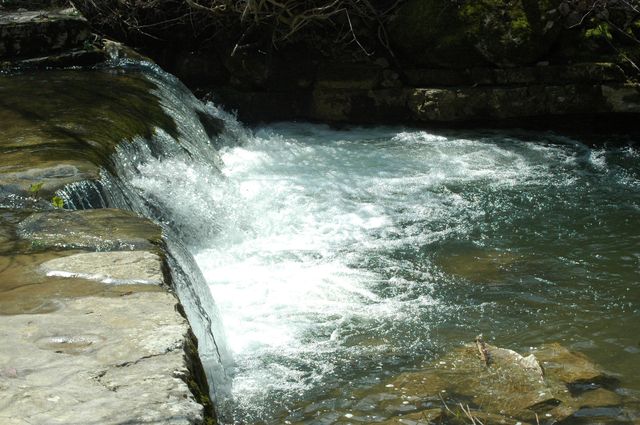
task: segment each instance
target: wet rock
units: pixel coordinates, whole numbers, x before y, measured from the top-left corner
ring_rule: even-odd
[[[114,209],[98,209],[96,210],[66,211],[54,211],[35,213],[19,223],[17,227],[17,233],[20,237],[29,241],[36,247],[45,248],[51,247],[73,249],[81,248],[97,251],[134,250],[154,250],[162,243],[160,228],[148,220],[137,216],[130,212]]]
[[[389,423],[399,423],[403,420],[413,420],[420,424],[420,413],[438,407],[446,414],[448,408],[465,417],[464,409],[485,423],[537,423],[536,415],[543,424],[564,420],[588,409],[608,409],[609,414],[614,409],[620,409],[622,400],[615,392],[592,386],[576,393],[575,387],[578,383],[609,382],[611,378],[584,356],[574,353],[557,344],[544,345],[525,357],[514,351],[485,344],[486,353],[481,355],[478,345],[470,344],[445,355],[426,370],[403,373],[384,385],[384,390],[393,389],[397,396],[386,400],[377,401],[370,395],[362,400],[375,405],[378,409],[400,405],[410,406],[418,412],[385,409],[395,416]]]
[[[157,255],[144,251],[116,251],[108,252],[81,253],[47,261],[41,265],[41,270],[49,276],[73,277],[99,281],[108,284],[151,284],[159,285],[163,283],[162,268],[162,261]]]
[[[26,211],[4,210],[0,216],[0,238],[5,236],[6,241],[0,241],[0,314],[46,313],[57,310],[63,305],[65,299],[96,295],[111,297],[130,292],[145,292],[161,290],[148,283],[159,284],[163,282],[163,254],[160,228],[147,220],[121,210],[102,209],[70,212],[62,210],[37,213]],[[114,254],[104,253],[80,253],[78,249],[94,251],[121,251]],[[98,283],[104,280],[114,283],[127,283],[126,288]],[[47,276],[46,271],[52,272],[53,276]],[[97,282],[86,279],[99,278]]]
[[[500,413],[524,419],[534,416],[526,411],[533,409],[547,410],[559,403],[552,390],[543,380],[539,370],[530,366],[527,360],[514,351],[488,346],[491,362],[488,367],[479,356],[476,346],[467,346],[444,358],[438,364],[438,368],[425,376],[421,373],[403,376],[393,384],[405,390],[411,395],[417,394],[433,398],[443,393],[463,394],[473,399],[473,403],[488,412]]]
[[[622,397],[616,393],[612,391],[601,388],[587,391],[575,398],[575,404],[579,406],[579,408],[604,407],[619,407],[622,403]]]
[[[446,413],[441,409],[429,409],[418,412],[411,413],[389,419],[379,423],[382,425],[429,425],[435,423],[441,423],[446,417]]]
[[[189,363],[183,350],[191,337],[186,320],[176,312],[177,300],[167,292],[131,294],[125,297],[111,298],[89,297],[65,301],[63,309],[47,314],[4,316],[0,329],[0,338],[11,343],[0,346],[0,358],[3,364],[3,377],[0,381],[0,423],[10,423],[18,418],[30,424],[47,424],[98,423],[102,424],[141,423],[193,424],[203,422],[203,408],[194,399],[185,380],[189,373]]]
[[[560,381],[568,385],[609,382],[612,378],[604,373],[604,371],[592,362],[583,354],[570,351],[566,348],[557,343],[541,346],[533,352],[543,368],[546,376],[548,378]]]
[[[43,314],[58,310],[64,306],[66,300],[81,297],[94,296],[117,297],[136,292],[152,292],[163,291],[160,286],[146,284],[106,285],[102,283],[81,278],[47,276],[41,269],[42,264],[53,260],[57,260],[77,253],[77,251],[59,251],[49,250],[43,252],[18,254],[12,253],[0,256],[0,315],[38,313]]]
[[[32,183],[42,183],[43,187],[38,194],[39,198],[50,199],[56,191],[73,182],[98,179],[102,168],[110,169],[112,164],[109,159],[118,144],[132,140],[137,136],[150,138],[159,127],[173,135],[177,135],[176,124],[164,111],[153,91],[155,86],[140,73],[130,72],[125,75],[106,71],[63,70],[31,72],[18,75],[0,75],[0,186],[4,191],[24,196],[32,196],[28,189]]]

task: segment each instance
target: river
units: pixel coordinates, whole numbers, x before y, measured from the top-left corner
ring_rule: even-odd
[[[220,150],[220,174],[182,158],[158,159],[144,164],[132,185],[163,198],[172,215],[188,223],[188,246],[204,276],[220,312],[233,363],[229,370],[231,403],[225,408],[227,421],[240,424],[339,423],[357,412],[358,393],[400,372],[417,369],[447,351],[482,334],[492,343],[521,351],[552,341],[586,354],[622,379],[622,391],[637,395],[640,389],[638,372],[640,299],[640,150],[635,143],[617,138],[599,140],[596,147],[551,133],[476,131],[431,131],[403,128],[355,128],[336,130],[316,124],[284,123],[247,130],[225,116],[236,130]],[[366,412],[373,421],[389,416],[383,409]]]
[[[248,129],[213,103],[202,104],[175,79],[154,66],[127,62],[114,65],[147,76],[165,113],[174,120],[177,139],[159,127],[150,139],[139,137],[118,146],[112,171],[103,170],[100,183],[74,184],[61,194],[70,208],[113,206],[137,211],[163,225],[174,283],[200,343],[200,351],[223,424],[326,424],[377,423],[396,415],[381,399],[365,405],[361,402],[398,373],[420,370],[480,334],[490,343],[524,353],[543,344],[556,343],[587,355],[620,381],[615,393],[632,402],[624,408],[591,412],[609,423],[632,423],[640,417],[640,279],[640,145],[626,136],[570,137],[548,132],[473,130],[458,131],[386,127],[332,129],[320,124],[282,123]],[[207,115],[222,122],[221,133],[209,137],[201,116]]]

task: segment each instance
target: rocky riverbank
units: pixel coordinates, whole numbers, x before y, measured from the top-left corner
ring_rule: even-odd
[[[1,423],[163,423],[182,424],[213,423],[215,419],[196,339],[174,290],[165,242],[160,227],[133,213],[115,209],[70,211],[58,194],[89,184],[95,191],[84,193],[83,206],[103,206],[102,177],[116,172],[113,156],[121,144],[154,137],[158,130],[176,137],[179,125],[167,114],[153,83],[137,72],[103,67],[88,70],[119,49],[91,34],[89,23],[73,9],[52,7],[36,10],[15,7],[0,12],[0,211],[0,336],[5,343],[0,349],[0,389],[5,396],[0,403]],[[155,56],[195,88],[234,109],[246,120],[307,119],[333,123],[410,123],[424,125],[500,122],[527,123],[534,119],[576,119],[578,124],[594,118],[611,126],[612,118],[634,123],[640,113],[640,88],[624,66],[614,61],[553,64],[544,62],[505,67],[490,66],[438,67],[418,63],[405,67],[381,57],[349,61],[321,61],[312,56],[291,66],[291,56],[244,52],[224,58],[176,50]],[[603,400],[584,402],[585,397],[564,394],[575,381],[555,381],[543,387],[533,386],[533,392],[550,388],[555,396],[543,406],[569,406],[557,416],[565,418],[584,408],[607,408],[620,403],[613,391],[602,389]],[[436,393],[452,389],[433,387],[416,408],[419,414],[448,415],[442,408],[429,409]],[[465,375],[479,377],[476,357],[469,361],[467,349],[448,362],[475,361]],[[405,416],[402,404],[389,423],[417,423],[424,418]],[[532,403],[509,415],[533,422]],[[482,406],[500,422],[504,419],[496,406]],[[457,388],[460,399],[474,396]],[[208,125],[200,123],[214,134],[218,123]]]
[[[174,290],[161,227],[130,212],[114,209],[69,211],[62,198],[54,197],[61,189],[97,181],[114,168],[111,158],[118,144],[153,135],[158,127],[175,134],[175,123],[163,110],[150,82],[137,72],[78,69],[82,65],[99,63],[108,56],[105,50],[95,46],[86,21],[71,9],[0,11],[0,60],[5,73],[0,75],[0,312],[2,316],[0,358],[0,421],[4,424],[106,424],[139,423],[193,424],[214,423],[215,415],[209,397],[210,391],[198,353],[198,343]],[[84,199],[87,205],[99,203],[97,199]]]
[[[37,211],[26,209],[2,208],[0,222],[1,239],[0,246],[0,312],[3,316],[0,337],[4,342],[1,347],[0,389],[4,395],[0,404],[0,422],[7,424],[101,424],[134,423],[201,424],[214,413],[208,399],[208,388],[197,352],[197,342],[183,313],[179,301],[171,291],[172,283],[168,273],[160,228],[147,220],[120,210],[104,209],[71,212],[63,210]]]

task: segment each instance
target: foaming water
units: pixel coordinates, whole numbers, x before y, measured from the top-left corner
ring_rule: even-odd
[[[310,421],[323,413],[323,403],[340,393],[346,407],[349,389],[370,386],[391,373],[417,366],[423,360],[482,331],[522,347],[567,337],[566,330],[550,335],[539,328],[546,321],[565,315],[574,286],[567,286],[560,275],[572,268],[574,243],[570,223],[602,207],[604,215],[632,207],[638,219],[638,157],[634,147],[593,150],[573,140],[543,134],[512,137],[494,133],[441,134],[385,128],[334,131],[322,126],[284,124],[258,130],[242,144],[221,149],[222,177],[204,193],[216,215],[216,232],[194,250],[196,259],[219,306],[235,363],[232,388],[235,423]],[[589,314],[570,314],[563,323],[584,320]],[[574,231],[587,238],[596,236],[583,229]],[[637,271],[637,255],[626,272]],[[544,255],[555,242],[560,252]],[[590,288],[596,297],[602,296],[602,288]],[[601,250],[625,249],[623,244]],[[338,410],[334,399],[331,415]],[[323,423],[336,422],[328,416]],[[606,205],[615,199],[620,205]]]
[[[361,396],[391,375],[417,368],[482,332],[494,344],[518,350],[555,341],[584,352],[622,378],[622,393],[640,395],[638,329],[640,290],[637,278],[640,267],[640,153],[636,144],[613,140],[593,148],[572,139],[541,133],[433,132],[394,128],[336,130],[310,124],[283,124],[250,131],[215,106],[197,101],[176,79],[147,64],[143,68],[164,111],[176,122],[176,134],[158,128],[149,140],[139,137],[118,145],[111,173],[104,170],[100,182],[77,182],[59,195],[73,208],[119,207],[131,209],[163,225],[175,287],[199,340],[199,347],[223,424],[282,423],[334,424],[347,422],[356,414],[366,422],[379,422],[395,413]],[[201,116],[217,118],[225,123],[219,134],[209,134]]]

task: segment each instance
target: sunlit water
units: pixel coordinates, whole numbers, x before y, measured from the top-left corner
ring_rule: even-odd
[[[239,145],[221,149],[223,177],[210,184],[201,184],[210,177],[189,167],[201,196],[195,204],[216,222],[202,223],[205,240],[194,242],[193,251],[220,309],[235,364],[232,386],[234,420],[238,423],[310,421],[333,409],[349,411],[348,395],[353,388],[366,388],[400,371],[412,368],[482,332],[497,345],[520,350],[553,340],[589,354],[612,372],[621,374],[626,390],[638,392],[640,355],[640,282],[640,151],[632,143],[592,149],[576,141],[550,135],[446,134],[383,128],[334,131],[322,126],[281,125],[258,130]]]
[[[631,142],[601,141],[598,148],[549,134],[450,133],[384,128],[335,131],[323,126],[283,124],[248,132],[236,129],[238,141],[220,149],[222,176],[207,166],[177,157],[144,163],[132,184],[165,199],[209,285],[220,312],[234,362],[231,389],[233,400],[225,421],[241,424],[337,423],[354,409],[353,390],[371,387],[397,373],[416,368],[482,332],[493,344],[519,350],[554,341],[589,355],[609,371],[621,376],[623,391],[637,396],[640,391],[640,279],[640,148]],[[386,412],[368,412],[381,420]]]

